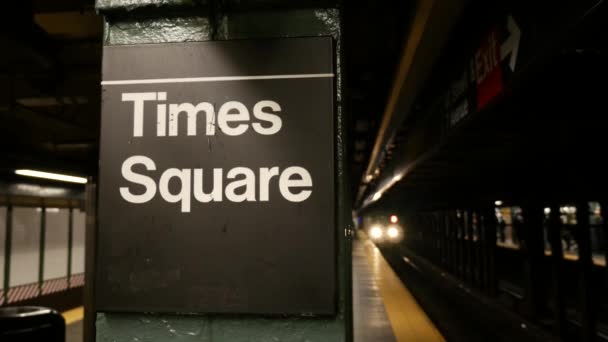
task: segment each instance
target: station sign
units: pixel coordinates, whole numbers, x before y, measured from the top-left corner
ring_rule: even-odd
[[[522,32],[518,23],[512,15],[506,15],[486,29],[479,43],[472,51],[466,53],[469,62],[462,65],[455,63],[456,76],[451,79],[442,97],[444,110],[446,114],[449,129],[455,127],[470,114],[482,110],[501,94],[518,68],[518,60],[520,60],[520,44]]]
[[[334,51],[332,38],[327,37],[285,39],[225,41],[104,47],[102,86],[102,108],[95,300],[99,311],[226,313],[314,315],[335,314],[336,280],[334,166]]]

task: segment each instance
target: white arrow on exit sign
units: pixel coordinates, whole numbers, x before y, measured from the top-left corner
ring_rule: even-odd
[[[507,28],[509,32],[509,36],[505,42],[501,46],[500,52],[501,56],[501,60],[504,60],[510,53],[509,65],[512,71],[514,71],[517,59],[518,51],[520,42],[521,32],[518,26],[513,17],[509,15],[507,19]]]

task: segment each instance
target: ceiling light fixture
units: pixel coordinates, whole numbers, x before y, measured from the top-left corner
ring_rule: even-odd
[[[25,169],[19,169],[15,170],[15,174],[23,176],[41,178],[54,180],[68,182],[83,184],[87,184],[87,179],[83,177],[80,177],[68,175],[53,173],[40,171]]]

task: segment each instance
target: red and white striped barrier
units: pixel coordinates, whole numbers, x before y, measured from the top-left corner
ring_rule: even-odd
[[[0,289],[0,306],[11,303],[15,303],[37,297],[42,295],[46,295],[59,292],[64,291],[70,288],[82,287],[85,283],[85,277],[83,273],[73,275],[68,279],[67,277],[55,279],[47,280],[43,282],[40,288],[38,283],[35,283],[17,286],[9,289],[6,295],[2,289]]]
[[[44,295],[59,292],[67,289],[68,287],[68,283],[67,278],[59,278],[57,279],[47,280],[43,282],[42,287],[42,295]]]
[[[71,276],[70,279],[70,288],[79,287],[80,287],[84,286],[85,282],[85,277],[84,273],[80,273],[82,274],[76,274]]]
[[[39,287],[37,283],[29,284],[15,287],[8,290],[8,299],[7,303],[13,303],[33,298],[39,296]]]

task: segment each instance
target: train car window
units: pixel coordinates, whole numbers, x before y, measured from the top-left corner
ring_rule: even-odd
[[[462,224],[461,225],[462,219],[462,212],[459,210],[456,211],[456,215],[457,221],[456,219],[457,224],[456,225],[456,233],[457,239],[464,239],[464,234],[463,229],[464,231]]]
[[[471,231],[473,241],[477,241],[480,239],[479,232],[479,221],[478,214],[476,213],[472,213],[471,217],[472,225],[472,233]]]
[[[468,240],[467,241],[471,239],[469,227],[469,222],[470,218],[469,213],[465,211],[465,212],[462,213],[462,219],[459,221],[461,225],[462,231],[463,229],[464,240]]]
[[[591,240],[591,244],[593,259],[594,264],[601,266],[606,266],[605,258],[605,254],[603,249],[605,238],[604,230],[602,229],[603,219],[603,214],[599,202],[589,202],[589,217]]]
[[[544,254],[548,256],[552,255],[550,239],[549,238],[549,220],[551,211],[551,207],[545,207],[544,210],[543,228],[544,244]]]
[[[564,259],[569,260],[578,260],[579,256],[578,249],[578,244],[575,238],[575,231],[577,223],[576,215],[577,211],[576,206],[572,205],[565,205],[560,207],[561,234],[563,251]]]
[[[497,246],[504,248],[519,249],[520,247],[521,230],[523,222],[522,208],[515,206],[513,207],[497,207],[495,210],[496,217],[498,225],[497,228]]]

